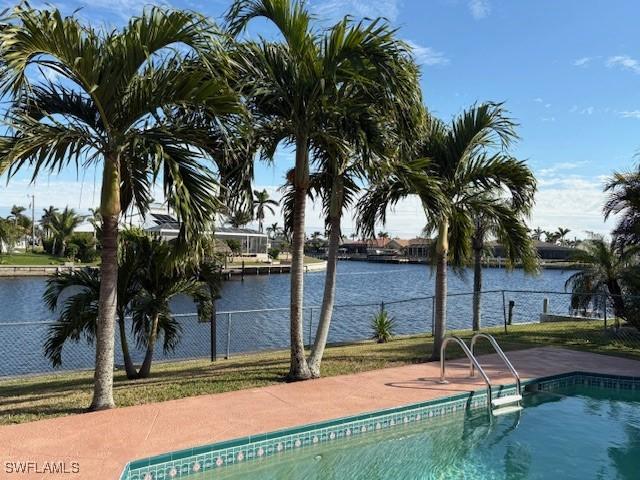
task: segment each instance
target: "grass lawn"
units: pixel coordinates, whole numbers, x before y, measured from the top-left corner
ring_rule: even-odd
[[[122,372],[117,372],[115,380],[115,400],[119,407],[262,386],[281,382],[288,369],[288,350],[268,353],[240,356],[214,363],[204,359],[169,363],[157,363],[153,366],[151,379],[128,381]],[[90,403],[92,388],[92,372],[78,372],[0,381],[0,424],[18,423],[82,412]],[[511,350],[553,345],[586,351],[640,359],[640,344],[629,347],[613,344],[602,330],[600,322],[565,323],[512,326],[506,336],[501,328],[485,330],[495,335],[503,350]],[[432,344],[431,338],[425,335],[397,339],[387,344],[367,343],[331,347],[326,350],[323,365],[323,376],[330,376],[358,372],[427,361],[431,352]],[[480,352],[491,351],[486,341],[477,345]],[[448,356],[453,358],[462,354],[452,346]],[[468,340],[471,332],[456,332]]]
[[[20,253],[4,254],[0,255],[0,264],[4,265],[33,266],[40,266],[59,265],[63,264],[68,260],[58,257],[43,253],[29,253]]]

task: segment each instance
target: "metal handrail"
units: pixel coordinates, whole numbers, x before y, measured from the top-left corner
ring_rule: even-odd
[[[440,383],[448,383],[445,378],[445,359],[446,347],[450,341],[456,342],[461,348],[472,364],[477,368],[484,380],[487,386],[487,406],[491,409],[492,391],[491,383],[489,378],[483,369],[465,343],[460,337],[451,335],[444,338],[440,352]]]
[[[474,356],[474,349],[476,341],[480,338],[484,338],[488,340],[498,355],[503,361],[511,373],[515,378],[516,381],[517,393],[521,395],[521,383],[519,375],[493,336],[485,333],[477,332],[479,333],[474,334],[471,340],[470,347],[471,355]],[[474,378],[475,374],[474,368],[477,366],[477,361],[475,362],[470,362],[470,376]]]

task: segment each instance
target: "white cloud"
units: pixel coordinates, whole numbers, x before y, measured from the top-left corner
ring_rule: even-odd
[[[539,103],[543,103],[543,99],[541,97],[537,97],[533,99],[534,102]]]
[[[542,117],[539,119],[543,122],[548,123],[552,123],[556,121],[556,118],[553,116],[549,117]]]
[[[631,118],[640,119],[640,110],[632,110],[630,111],[621,111],[617,112],[619,116],[623,117],[624,118]]]
[[[583,57],[573,61],[572,64],[579,67],[584,67],[588,66],[593,59],[592,57]]]
[[[580,111],[580,114],[592,115],[594,111],[594,107],[590,106],[585,108]]]
[[[576,175],[567,176],[563,174],[554,178],[538,179],[539,191],[536,196],[536,204],[533,210],[531,225],[539,226],[545,229],[552,229],[562,226],[571,229],[575,235],[579,237],[588,231],[606,234],[610,232],[610,225],[603,220],[602,207],[607,196],[602,190],[602,178],[590,179]]]
[[[468,6],[471,13],[473,17],[477,20],[483,19],[487,17],[491,11],[491,7],[488,0],[470,0]]]
[[[437,51],[430,47],[426,46],[422,46],[410,40],[406,40],[412,49],[417,62],[420,64],[428,66],[441,65],[446,65],[450,63],[450,60],[441,52]]]
[[[576,169],[586,164],[586,161],[579,161],[577,162],[562,162],[556,163],[548,167],[537,170],[536,172],[539,177],[547,177],[551,175],[555,174],[559,172],[571,170]]]
[[[543,106],[546,108],[550,108],[552,105],[551,103],[547,103]]]
[[[400,0],[314,0],[309,3],[310,7],[320,20],[334,21],[348,15],[358,18],[366,17],[371,18],[383,17],[393,22],[398,18],[400,7]]]
[[[607,67],[612,68],[620,68],[631,71],[637,74],[640,74],[640,62],[637,60],[627,55],[619,55],[617,56],[613,56],[608,58],[606,62]]]

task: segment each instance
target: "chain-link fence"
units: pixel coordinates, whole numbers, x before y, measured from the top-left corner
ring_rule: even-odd
[[[571,293],[535,291],[498,290],[482,292],[479,296],[479,328],[495,333],[507,333],[510,341],[523,347],[541,345],[558,340],[565,344],[609,345],[621,349],[640,349],[640,337],[637,329],[618,320],[611,297],[585,297],[584,302]],[[214,330],[210,322],[200,322],[196,314],[174,314],[180,326],[180,340],[174,350],[163,353],[161,338],[154,357],[159,361],[180,360],[198,358],[222,358],[244,353],[283,349],[289,347],[289,308],[217,312]],[[0,377],[16,376],[64,370],[91,369],[94,364],[95,347],[82,338],[66,342],[62,352],[62,365],[54,369],[44,354],[43,345],[53,322],[0,323],[0,334],[5,341],[0,361]],[[370,339],[373,334],[371,320],[379,312],[384,309],[394,320],[393,335],[400,336],[432,333],[434,320],[434,296],[379,303],[335,305],[328,340],[331,344],[346,343]],[[451,293],[447,299],[447,329],[454,332],[471,330],[474,316],[474,293]],[[304,338],[306,344],[312,344],[320,316],[320,306],[309,306],[304,309]],[[130,337],[128,343],[135,363],[141,362],[145,353],[143,348],[136,348]],[[120,337],[116,331],[116,367],[123,364]],[[125,325],[125,331],[130,332],[131,325]]]

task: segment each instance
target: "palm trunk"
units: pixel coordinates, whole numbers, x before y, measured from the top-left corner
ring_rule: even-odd
[[[311,374],[305,357],[303,331],[304,254],[305,218],[306,199],[309,180],[308,161],[308,145],[307,136],[299,135],[296,141],[296,157],[294,185],[295,189],[294,209],[292,231],[293,236],[292,243],[291,276],[290,307],[290,340],[291,344],[290,363],[290,369],[288,375],[290,381],[304,380],[310,378]]]
[[[613,306],[614,314],[616,318],[616,327],[618,327],[620,320],[625,318],[625,307],[621,289],[617,281],[613,280],[608,282],[607,286],[610,294]]]
[[[436,248],[436,274],[435,297],[435,322],[433,336],[434,334],[434,343],[431,360],[440,360],[440,350],[445,336],[446,330],[447,296],[447,267],[448,245],[448,220],[445,219],[440,222]]]
[[[482,248],[476,248],[475,238],[474,241],[474,270],[473,293],[473,323],[472,325],[473,331],[479,331],[481,324],[481,302],[482,280]]]
[[[327,268],[325,277],[325,281],[321,314],[309,363],[310,370],[314,378],[320,378],[320,368],[323,355],[326,346],[335,299],[336,277],[337,257],[341,235],[341,212],[343,188],[343,183],[341,177],[334,178],[334,187],[330,215],[330,225],[329,242],[327,256]]]
[[[153,358],[155,346],[157,339],[159,318],[159,314],[155,314],[153,318],[151,328],[147,342],[147,348],[143,362],[138,373],[138,378],[147,378],[150,374],[151,366]]]
[[[118,323],[120,338],[121,349],[123,354],[123,360],[126,374],[127,378],[131,380],[137,378],[137,373],[131,357],[126,336],[126,328],[124,315],[118,313]]]
[[[118,159],[115,155],[105,156],[101,200],[101,211],[103,218],[103,230],[101,264],[101,277],[98,318],[96,332],[96,359],[94,377],[94,392],[90,410],[96,410],[111,408],[115,406],[113,398],[113,382],[115,321],[117,305],[117,288],[118,266],[117,258],[118,224],[120,212],[120,184]]]

